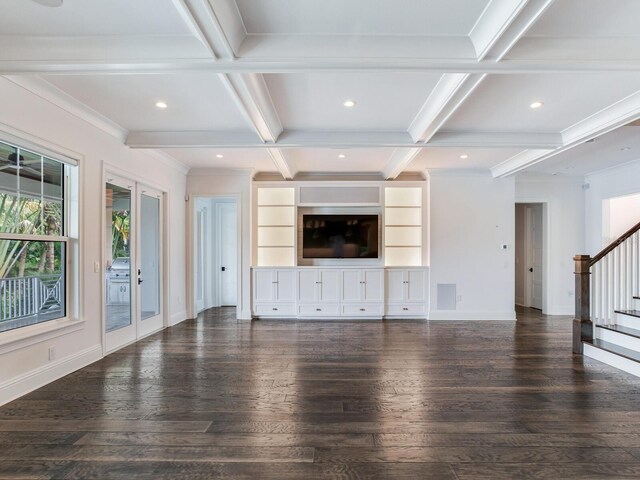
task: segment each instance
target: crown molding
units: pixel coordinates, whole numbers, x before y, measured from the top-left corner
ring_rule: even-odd
[[[102,131],[124,143],[128,134],[127,130],[56,87],[45,80],[37,76],[22,77],[12,76],[4,78],[15,84],[62,109],[68,113],[88,123]]]

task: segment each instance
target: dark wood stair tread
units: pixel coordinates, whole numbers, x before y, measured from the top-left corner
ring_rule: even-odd
[[[640,352],[635,351],[630,349],[619,346],[615,344],[598,339],[594,339],[592,345],[597,348],[601,349],[620,356],[640,363]]]
[[[619,325],[597,325],[598,328],[600,328],[612,331],[630,336],[640,338],[640,330],[627,327]]]
[[[616,313],[632,316],[640,318],[640,310],[615,310]]]

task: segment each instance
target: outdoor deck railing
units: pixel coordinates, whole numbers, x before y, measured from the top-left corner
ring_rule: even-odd
[[[0,279],[0,322],[33,315],[60,308],[63,302],[62,274],[53,274],[30,277],[17,277]]]

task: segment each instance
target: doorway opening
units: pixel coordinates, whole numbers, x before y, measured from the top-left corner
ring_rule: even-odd
[[[194,209],[193,216],[193,271],[194,300],[193,311],[196,315],[205,310],[215,307],[237,307],[238,287],[238,218],[237,200],[233,197],[194,197],[193,202]]]
[[[545,279],[544,263],[545,256],[544,247],[545,243],[544,228],[544,203],[517,203],[515,208],[515,303],[520,306],[532,308],[544,311]]]

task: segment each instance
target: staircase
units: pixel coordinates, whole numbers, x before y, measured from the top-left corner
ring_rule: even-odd
[[[576,264],[576,313],[573,332],[573,348],[575,353],[580,353],[640,377],[640,222],[601,252],[592,258],[587,255],[579,255],[573,258]]]

